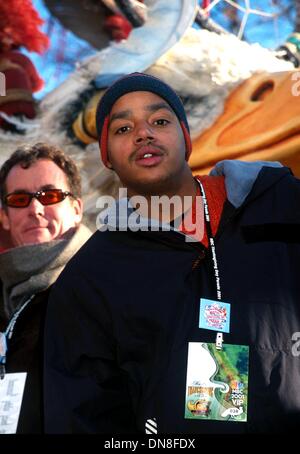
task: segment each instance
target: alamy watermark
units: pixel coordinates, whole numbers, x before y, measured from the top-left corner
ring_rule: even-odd
[[[292,336],[292,341],[296,341],[295,342],[292,346],[292,354],[295,358],[296,357],[300,356],[300,332],[294,332]]]
[[[0,96],[6,96],[6,81],[5,74],[1,72],[0,73]]]
[[[300,71],[297,71],[293,73],[291,77],[292,81],[296,81],[294,82],[296,83],[292,84],[292,96],[296,96],[294,97],[300,96]]]
[[[97,199],[96,208],[101,210],[96,219],[96,226],[98,230],[105,231],[168,231],[175,230],[185,233],[185,240],[188,242],[199,241],[203,238],[204,232],[204,216],[203,201],[200,195],[195,198],[191,196],[187,196],[181,197],[177,195],[169,197],[167,195],[146,197],[139,195],[127,198],[127,188],[120,188],[118,200],[111,196],[102,196]]]

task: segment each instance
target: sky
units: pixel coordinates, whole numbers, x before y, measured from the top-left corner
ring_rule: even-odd
[[[259,42],[263,46],[270,49],[275,49],[284,42],[286,38],[293,30],[293,24],[288,22],[286,18],[282,17],[275,18],[261,16],[254,14],[249,14],[245,29],[245,34],[248,42],[253,43]],[[247,0],[253,10],[261,11],[270,15],[276,15],[279,11],[275,4],[277,2],[270,0]],[[217,13],[218,4],[212,11],[212,16],[226,28],[226,20]],[[226,4],[225,0],[221,0],[219,5]],[[246,4],[246,1],[239,1],[240,5]],[[286,0],[281,3],[291,3]],[[243,14],[241,11],[240,16],[242,20]]]
[[[52,90],[58,85],[74,70],[76,62],[92,55],[95,51],[89,44],[76,37],[73,33],[64,29],[56,19],[49,22],[50,15],[42,0],[33,0],[33,4],[45,22],[41,30],[50,35],[51,43],[49,50],[43,55],[26,52],[30,57],[45,82],[44,88],[39,92],[35,94],[35,97],[40,99],[47,93]],[[246,25],[245,32],[247,37],[247,41],[252,43],[257,42],[270,49],[275,49],[284,42],[288,35],[293,31],[292,24],[285,19],[274,20],[261,17],[262,22],[257,26],[258,16],[250,14]],[[272,6],[272,1],[260,0],[249,0],[251,7],[269,13],[276,13],[276,7]],[[221,25],[226,28],[226,20],[218,12],[218,5],[211,11],[211,17]],[[221,0],[220,3],[226,1]]]

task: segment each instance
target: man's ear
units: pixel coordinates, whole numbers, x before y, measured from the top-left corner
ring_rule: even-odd
[[[107,166],[110,170],[114,170],[112,165],[108,159],[107,161]]]
[[[109,159],[109,152],[107,148],[107,155],[106,164],[107,168],[111,169],[109,170],[114,170],[112,165]]]
[[[82,220],[83,212],[83,203],[81,199],[79,198],[73,200],[73,208],[75,212],[75,218],[74,218],[76,226],[77,225],[79,225]]]
[[[0,208],[0,220],[3,229],[9,231],[10,229],[10,224],[6,210],[2,208]]]

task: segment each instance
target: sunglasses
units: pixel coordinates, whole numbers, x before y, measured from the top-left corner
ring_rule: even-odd
[[[19,208],[23,208],[28,207],[34,197],[43,205],[46,206],[56,204],[64,200],[68,196],[74,197],[72,193],[68,191],[63,191],[60,189],[49,189],[47,190],[41,190],[34,193],[23,192],[13,193],[8,194],[4,198],[4,202],[8,207]]]

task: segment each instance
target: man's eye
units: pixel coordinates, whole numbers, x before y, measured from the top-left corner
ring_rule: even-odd
[[[170,123],[169,122],[169,121],[165,119],[157,119],[159,120],[155,120],[154,123],[155,124],[159,126],[164,126]]]
[[[121,127],[116,130],[116,134],[122,134],[128,131],[129,131],[130,127],[129,129],[129,126],[125,126]]]
[[[19,195],[16,194],[15,193],[14,198],[17,202],[22,203],[26,200],[27,200],[27,196]]]
[[[47,192],[47,191],[43,194],[43,198],[46,199],[48,199],[50,201],[54,200],[58,197],[57,196],[56,194],[52,192]]]

